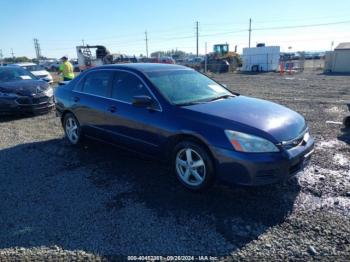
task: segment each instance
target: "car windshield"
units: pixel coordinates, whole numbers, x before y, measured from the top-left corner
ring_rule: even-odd
[[[44,70],[43,67],[42,67],[39,65],[28,65],[26,66],[20,66],[23,68],[30,71],[39,71]]]
[[[192,70],[170,70],[168,71],[155,71],[147,73],[148,76],[151,81],[166,98],[172,103],[176,105],[179,105],[195,103],[207,102],[223,96],[234,96],[233,94],[217,83],[204,75]]]
[[[20,67],[16,68],[11,67],[11,68],[2,67],[1,69],[0,67],[0,83],[15,81],[26,80],[30,80],[37,79],[33,74],[26,70]]]

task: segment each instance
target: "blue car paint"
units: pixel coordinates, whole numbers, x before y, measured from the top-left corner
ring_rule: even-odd
[[[174,139],[180,135],[185,135],[194,137],[203,143],[209,149],[214,161],[218,179],[226,182],[247,185],[255,185],[266,184],[286,179],[299,171],[304,167],[305,154],[308,159],[313,150],[314,141],[311,137],[306,144],[287,150],[280,145],[281,141],[290,141],[307,130],[306,122],[301,115],[283,106],[267,101],[243,96],[239,96],[195,105],[179,107],[171,104],[158,90],[147,77],[147,72],[158,70],[191,70],[185,67],[175,65],[145,64],[126,64],[118,65],[102,66],[88,70],[66,85],[58,87],[55,92],[57,113],[61,116],[65,112],[71,112],[76,115],[83,128],[89,135],[150,156],[163,158],[170,156]],[[159,103],[161,108],[157,110],[150,110],[138,107],[109,98],[93,96],[72,90],[87,73],[98,70],[125,70],[137,75],[148,87]],[[280,152],[270,153],[244,153],[235,151],[224,133],[226,129],[247,133],[267,139],[280,147]],[[116,106],[117,112],[111,112],[107,110],[111,106]],[[73,100],[77,95],[80,99],[78,103]]]

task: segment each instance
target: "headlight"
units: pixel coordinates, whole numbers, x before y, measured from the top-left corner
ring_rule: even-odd
[[[17,95],[13,93],[6,93],[0,92],[0,97],[10,98],[17,97]]]
[[[257,153],[268,152],[278,152],[279,150],[273,143],[263,138],[235,131],[228,130],[224,130],[227,137],[236,151],[245,152]]]
[[[44,91],[44,94],[49,97],[53,96],[53,90],[51,87],[49,88],[48,89]]]

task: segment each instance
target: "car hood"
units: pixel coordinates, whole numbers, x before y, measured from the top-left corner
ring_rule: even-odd
[[[25,80],[21,81],[14,81],[10,82],[0,83],[0,92],[7,93],[12,93],[24,96],[30,96],[34,94],[39,94],[48,89],[49,85],[49,84],[43,81],[39,80]]]
[[[32,71],[30,72],[36,76],[47,76],[50,74],[45,70],[42,70],[38,71]]]
[[[207,103],[192,105],[184,108],[194,111],[228,120],[230,120],[248,127],[261,130],[272,136],[278,141],[287,141],[295,138],[306,129],[306,124],[304,118],[296,112],[288,108],[278,104],[264,100],[242,96],[237,96],[232,98],[219,100]]]

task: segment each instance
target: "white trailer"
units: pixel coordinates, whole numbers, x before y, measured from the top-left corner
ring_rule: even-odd
[[[274,71],[279,71],[280,47],[278,46],[260,46],[262,47],[247,48],[243,48],[242,62],[242,71],[253,71],[257,72],[259,71],[263,72]]]

